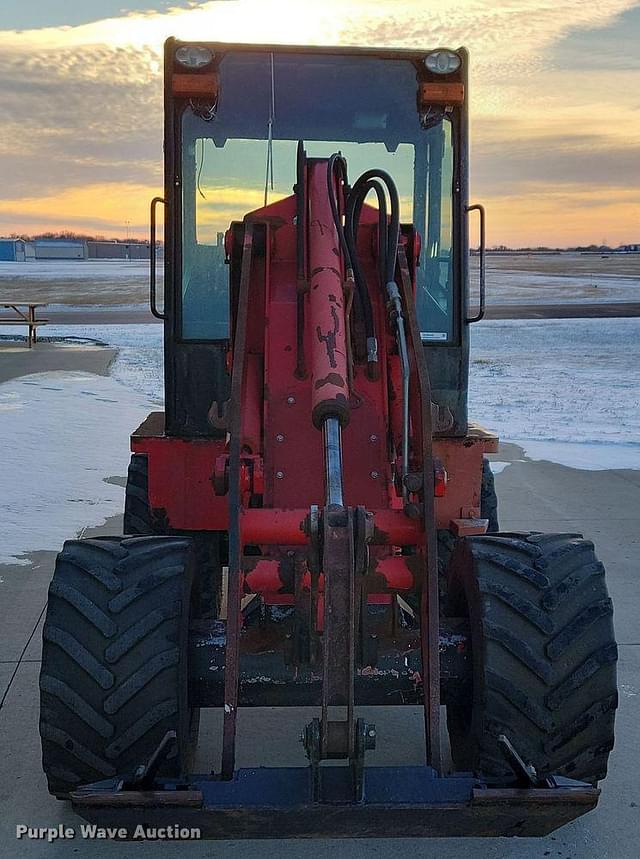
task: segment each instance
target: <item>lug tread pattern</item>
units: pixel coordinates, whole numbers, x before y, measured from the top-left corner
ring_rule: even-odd
[[[106,648],[105,652],[106,660],[110,663],[115,663],[133,647],[138,644],[166,620],[177,617],[182,609],[179,602],[166,607],[153,610],[130,627]]]
[[[603,565],[595,557],[593,544],[578,534],[536,534],[464,538],[453,551],[449,577],[450,600],[460,610],[461,593],[470,611],[474,649],[480,646],[480,659],[474,657],[476,690],[472,708],[455,712],[449,720],[453,757],[460,769],[473,769],[503,784],[513,777],[495,745],[497,736],[503,732],[527,762],[532,762],[541,776],[558,774],[595,783],[606,775],[608,753],[613,746],[615,710],[617,705],[616,672],[617,649],[613,632],[613,607],[606,590]],[[520,565],[540,572],[547,582],[530,575],[521,575]]]
[[[48,723],[41,724],[41,737],[63,749],[78,760],[86,765],[98,774],[105,778],[116,775],[116,771],[113,765],[98,756],[72,738],[70,734]]]
[[[516,635],[506,628],[487,621],[485,625],[485,636],[501,645],[513,655],[527,669],[545,681],[549,681],[551,677],[551,666],[547,660],[540,659],[528,645],[521,635]]]
[[[512,588],[501,583],[488,576],[483,583],[482,592],[485,596],[494,597],[518,615],[547,635],[553,631],[553,624],[547,613],[540,609],[535,603]]]
[[[153,535],[156,531],[153,526],[148,496],[148,457],[143,454],[132,454],[129,465],[125,493],[125,505],[123,525],[125,534],[140,535]]]
[[[175,699],[168,699],[153,707],[129,727],[112,743],[106,749],[106,756],[111,759],[118,757],[146,735],[150,731],[166,719],[177,713],[177,704]]]
[[[65,600],[83,616],[89,621],[106,637],[112,637],[116,631],[116,625],[107,615],[90,600],[85,597],[82,593],[75,588],[65,583],[52,581],[49,590],[49,597],[55,596]]]
[[[114,726],[91,706],[88,702],[79,695],[65,683],[57,678],[42,674],[40,678],[40,689],[63,703],[71,713],[79,717],[98,734],[107,740],[114,734]]]
[[[116,596],[111,599],[109,603],[109,609],[113,614],[118,614],[128,607],[134,602],[160,586],[163,582],[175,577],[183,574],[183,567],[179,565],[174,566],[166,566],[161,569],[151,572],[132,586],[123,590]]]
[[[113,686],[114,680],[113,674],[108,670],[72,635],[64,630],[50,624],[44,626],[43,635],[44,641],[57,645],[79,667],[97,683],[102,689],[107,690]]]
[[[179,775],[190,754],[189,722],[193,715],[187,705],[186,653],[193,556],[191,542],[185,538],[141,536],[68,542],[57,560],[43,632],[40,723],[44,767],[51,793],[63,799],[73,787],[132,770],[148,760],[167,731],[178,730],[179,753],[165,765],[164,775]]]
[[[180,654],[173,648],[157,655],[150,659],[135,672],[124,680],[104,701],[104,709],[106,713],[112,715],[118,712],[131,698],[142,690],[158,675],[166,669],[178,664]]]
[[[613,614],[613,604],[609,597],[590,604],[581,612],[577,615],[553,638],[546,644],[546,653],[550,659],[555,659],[560,656],[566,651],[584,634],[588,631],[591,626],[601,618]]]

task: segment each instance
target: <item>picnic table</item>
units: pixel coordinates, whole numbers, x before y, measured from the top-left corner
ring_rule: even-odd
[[[0,325],[16,325],[27,326],[28,330],[28,335],[27,340],[29,349],[37,340],[37,330],[38,326],[46,324],[48,320],[41,317],[36,317],[36,309],[47,305],[41,302],[21,301],[12,300],[8,302],[0,299],[0,308],[13,311],[14,315],[10,316],[0,315]]]

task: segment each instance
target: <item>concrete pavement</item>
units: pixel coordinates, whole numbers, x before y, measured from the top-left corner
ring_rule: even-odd
[[[640,740],[640,627],[637,620],[640,607],[640,471],[579,471],[550,463],[527,461],[518,447],[504,444],[495,459],[514,462],[496,477],[502,529],[582,532],[595,541],[599,556],[606,565],[620,651],[619,671],[620,705],[617,722],[617,738],[598,810],[543,839],[403,839],[275,842],[129,843],[75,841],[16,841],[15,828],[19,822],[32,826],[79,825],[80,821],[67,807],[48,796],[40,764],[37,691],[40,651],[38,619],[45,603],[54,555],[46,552],[37,553],[31,566],[0,567],[0,663],[0,697],[16,672],[0,713],[0,856],[8,857],[94,856],[98,859],[157,856],[166,859],[198,857],[262,857],[269,851],[281,857],[350,858],[404,855],[451,857],[549,857],[553,859],[635,859],[640,853],[640,779],[638,775]],[[307,716],[299,711],[265,710],[242,713],[240,726],[241,764],[303,763],[301,746],[293,741]],[[421,754],[421,714],[416,708],[376,710],[381,746],[390,737],[400,745],[384,763],[419,762]],[[200,739],[198,768],[211,765],[217,738],[218,713],[205,713]],[[97,531],[117,534],[121,524],[116,519]]]

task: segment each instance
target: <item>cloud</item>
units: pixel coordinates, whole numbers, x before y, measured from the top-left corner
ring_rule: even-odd
[[[2,195],[43,193],[116,177],[125,181],[157,180],[161,186],[162,84],[154,65],[155,57],[147,48],[130,50],[103,45],[84,50],[66,50],[59,47],[31,51],[14,47],[0,52],[0,153],[2,157]]]
[[[560,59],[555,48],[576,34],[613,24],[621,14],[635,6],[635,0],[602,0],[596,5],[577,0],[506,0],[498,4],[482,0],[382,0],[375,5],[366,0],[326,0],[321,4],[308,0],[216,0],[162,13],[136,13],[72,27],[0,33],[0,164],[2,193],[18,217],[35,218],[31,204],[20,206],[20,201],[43,200],[45,216],[70,226],[70,218],[92,216],[95,222],[119,224],[111,196],[105,201],[97,189],[114,188],[156,194],[162,187],[162,43],[169,34],[184,39],[212,38],[223,41],[414,46],[465,45],[471,50],[472,169],[474,191],[494,199],[511,193],[565,184],[570,197],[582,187],[612,188],[638,177],[636,164],[640,135],[637,111],[638,73],[625,66],[611,70],[581,69],[578,75]],[[131,204],[139,228],[146,228],[146,199],[143,208]]]
[[[636,189],[623,186],[609,188],[605,195],[600,189],[590,190],[581,185],[566,183],[557,187],[533,182],[518,186],[515,193],[484,197],[488,211],[487,234],[488,246],[505,244],[517,247],[537,244],[550,246],[582,244],[601,241],[604,235],[612,246],[637,241],[638,217],[638,195]]]
[[[123,236],[128,221],[136,234],[144,236],[148,232],[146,225],[150,198],[157,192],[157,187],[127,182],[102,182],[74,187],[43,195],[8,198],[0,200],[0,224],[4,224],[7,233],[16,221],[25,226],[24,232],[32,232],[52,227],[59,227],[95,230],[97,232]]]
[[[508,193],[510,189],[525,187],[532,182],[548,184],[555,187],[561,185],[582,186],[588,189],[600,188],[605,198],[609,187],[623,187],[640,188],[640,145],[621,145],[610,142],[609,138],[596,133],[563,137],[553,134],[541,135],[528,139],[510,140],[508,146],[502,141],[486,144],[475,144],[473,161],[474,173],[478,178],[475,184],[475,190]]]

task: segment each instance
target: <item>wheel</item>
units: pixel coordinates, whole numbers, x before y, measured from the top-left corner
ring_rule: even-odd
[[[40,728],[44,768],[51,793],[62,798],[79,785],[129,773],[147,761],[169,729],[177,731],[177,748],[166,762],[163,775],[178,776],[189,768],[197,737],[199,711],[189,708],[187,697],[187,655],[193,558],[189,539],[157,536],[67,541],[58,557],[50,589],[44,629],[40,692]]]
[[[617,703],[616,676],[617,649],[614,638],[611,601],[607,593],[603,566],[595,556],[592,543],[577,535],[546,535],[535,533],[464,538],[453,550],[449,570],[448,615],[470,617],[473,681],[463,701],[446,708],[453,759],[459,770],[479,772],[491,781],[504,784],[512,776],[495,743],[498,735],[505,734],[527,764],[532,762],[541,778],[554,773],[595,784],[606,775],[608,755],[614,744],[614,720]]]
[[[130,461],[125,492],[125,504],[123,528],[126,535],[142,535],[165,534],[169,533],[169,529],[162,520],[152,515],[148,494],[148,457],[143,454],[133,454]]]
[[[481,489],[481,517],[489,520],[488,530],[487,533],[495,533],[499,531],[498,514],[498,502],[496,493],[494,476],[488,459],[483,458],[483,463]]]
[[[148,457],[144,454],[132,454],[130,462],[125,493],[124,533],[128,535],[176,535],[180,534],[190,537],[193,543],[197,560],[196,567],[198,571],[194,584],[193,607],[198,617],[217,617],[221,603],[222,573],[227,553],[226,542],[227,536],[225,532],[208,532],[178,531],[171,528],[166,517],[156,511],[152,511],[149,503],[148,484]]]

